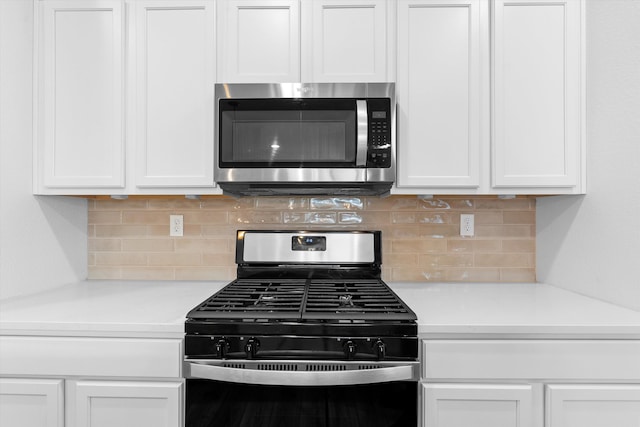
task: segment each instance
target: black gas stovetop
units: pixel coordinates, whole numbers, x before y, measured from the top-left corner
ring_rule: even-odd
[[[312,236],[309,241],[315,250],[302,251],[303,263],[284,266],[280,263],[245,262],[245,255],[251,251],[246,248],[245,236],[253,232],[243,231],[238,233],[239,242],[236,256],[238,263],[238,278],[189,312],[185,323],[187,356],[193,358],[227,358],[231,359],[280,358],[371,360],[404,360],[417,358],[417,326],[415,313],[380,279],[380,232],[336,232],[349,238],[351,233],[369,234],[371,238],[365,241],[376,247],[371,262],[361,263],[357,256],[341,250],[339,255],[347,259],[340,264],[312,263],[315,258],[328,257],[332,254],[316,254],[319,239],[332,232],[254,232],[267,236],[267,242],[274,234],[277,241],[287,242]],[[288,262],[290,257],[300,257],[298,253],[285,251],[284,255],[276,255]],[[337,236],[327,236],[326,251],[332,248],[331,242]]]

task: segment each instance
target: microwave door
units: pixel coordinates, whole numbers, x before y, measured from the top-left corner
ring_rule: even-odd
[[[367,113],[366,102],[362,105],[356,105],[356,100],[334,99],[317,99],[311,100],[289,99],[275,99],[261,100],[221,100],[219,154],[219,160],[221,168],[350,168],[366,166],[367,122]]]

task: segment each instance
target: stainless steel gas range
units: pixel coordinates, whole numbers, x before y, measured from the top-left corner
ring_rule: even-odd
[[[238,231],[236,249],[237,279],[189,312],[186,323],[185,370],[187,381],[187,426],[245,427],[262,426],[364,426],[371,427],[412,426],[417,424],[418,345],[416,315],[381,279],[382,244],[380,231]]]

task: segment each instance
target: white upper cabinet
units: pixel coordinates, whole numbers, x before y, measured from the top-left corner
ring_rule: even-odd
[[[37,165],[35,169],[34,184],[37,191],[42,188],[123,188],[125,167],[124,144],[124,28],[123,3],[119,0],[86,1],[82,0],[55,0],[37,3],[36,42],[39,53],[36,65],[36,106],[35,125]]]
[[[493,170],[492,183],[493,187],[574,187],[576,192],[582,192],[581,163],[583,152],[582,120],[584,72],[583,62],[581,0],[514,0],[494,0],[492,34],[492,67],[493,73],[492,96],[493,105],[492,112]]]
[[[584,87],[584,2],[580,0],[399,0],[397,14],[398,170],[396,193],[416,194],[580,194],[585,192]]]
[[[393,61],[389,61],[392,37],[393,17],[388,0],[219,0],[218,5],[218,81],[225,83],[341,82],[385,82],[393,79]]]
[[[298,0],[223,0],[218,2],[218,30],[219,56],[218,81],[228,83],[248,83],[265,82],[272,83],[295,82],[300,80],[300,13]]]
[[[393,60],[389,61],[389,35],[393,27],[392,14],[387,9],[389,3],[385,0],[310,0],[302,2],[302,76],[304,81],[317,82],[385,82],[390,81]]]
[[[214,83],[358,82],[396,81],[397,104],[397,182],[393,194],[581,194],[585,192],[585,73],[584,0],[35,0],[34,127],[34,194],[220,194],[214,183]]]
[[[482,91],[488,83],[483,81],[482,58],[484,53],[483,36],[487,30],[487,2],[482,0],[400,0],[398,4],[397,83],[398,115],[398,187],[465,188],[467,192],[476,192],[480,184],[480,153],[486,138],[481,121],[483,112]]]
[[[193,187],[213,185],[213,140],[215,61],[214,3],[210,0],[167,1],[162,0],[135,2],[135,56],[135,85],[136,115],[133,121],[135,155],[135,183],[137,187]]]
[[[37,8],[36,31],[36,152],[34,172],[34,193],[41,194],[217,194],[213,179],[213,144],[216,41],[215,0],[40,0],[35,3]]]

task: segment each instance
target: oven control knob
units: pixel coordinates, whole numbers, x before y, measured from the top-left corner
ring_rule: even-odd
[[[226,338],[222,337],[215,344],[216,353],[218,354],[219,358],[223,359],[226,358],[228,351],[230,345]]]
[[[374,343],[373,348],[374,350],[378,359],[378,360],[382,360],[385,358],[386,354],[386,344],[380,339],[379,339]]]
[[[343,345],[343,349],[347,360],[349,360],[353,359],[357,351],[357,347],[355,343],[351,340],[349,340]]]
[[[256,338],[253,337],[249,339],[245,345],[245,352],[248,359],[254,359],[260,346],[260,341]]]

